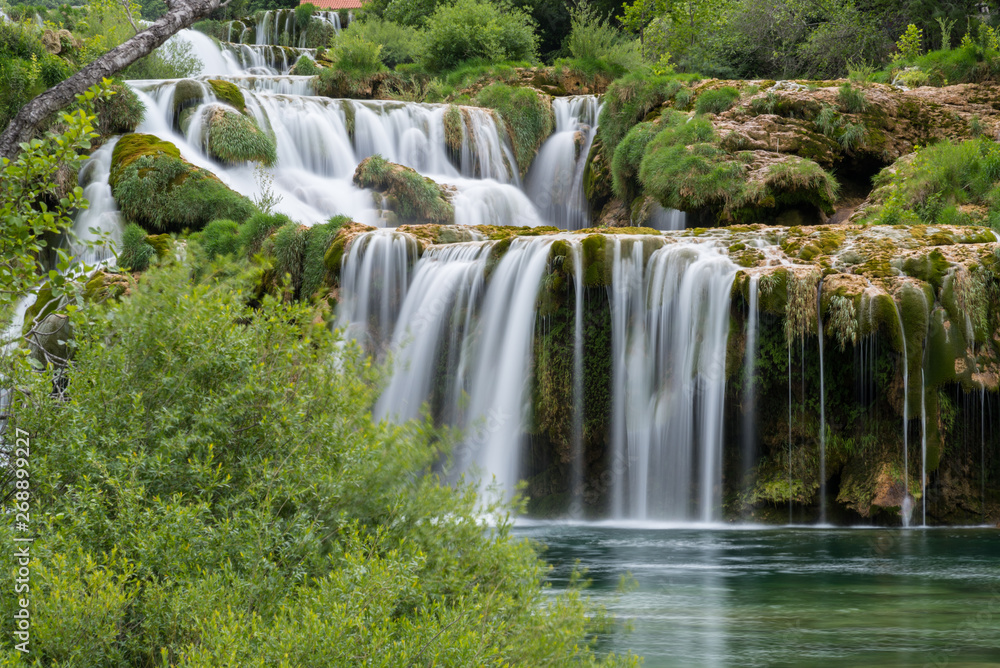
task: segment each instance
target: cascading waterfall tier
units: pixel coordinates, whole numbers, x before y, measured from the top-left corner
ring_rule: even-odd
[[[611,287],[613,366],[612,500],[614,516],[647,519],[714,521],[721,518],[722,432],[730,294],[737,267],[713,243],[677,243],[665,245],[651,253],[645,263],[646,248],[640,240],[614,238],[613,282]]]

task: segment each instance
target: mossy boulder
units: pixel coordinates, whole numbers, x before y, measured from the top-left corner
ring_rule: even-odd
[[[207,85],[199,81],[192,79],[183,79],[174,84],[173,98],[172,100],[173,116],[175,123],[179,122],[182,112],[187,109],[201,105],[207,98]]]
[[[240,222],[249,217],[256,209],[250,200],[230,189],[212,174],[181,159],[177,147],[152,135],[130,134],[121,138],[113,150],[110,181],[113,195],[120,209],[126,218],[141,225],[147,232],[155,234],[188,230],[199,230],[210,221],[218,219],[231,219]]]
[[[374,230],[377,228],[353,222],[347,222],[342,225],[336,235],[332,240],[324,254],[323,263],[326,269],[332,276],[339,277],[343,258],[348,251],[351,244],[358,236]]]
[[[401,223],[426,223],[447,224],[454,223],[454,209],[451,203],[449,190],[408,167],[389,162],[380,156],[376,155],[363,160],[356,169],[353,180],[358,187],[372,189],[383,196],[382,207],[390,209]]]

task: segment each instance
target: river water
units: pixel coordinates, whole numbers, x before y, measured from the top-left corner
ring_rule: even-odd
[[[592,581],[588,595],[624,623],[598,644],[601,651],[632,652],[645,657],[645,667],[758,666],[937,666],[962,667],[1000,666],[1000,531],[993,529],[829,529],[780,527],[701,528],[619,524],[575,524],[519,521],[516,533],[546,546],[542,557],[552,565],[553,592],[564,588],[577,560]],[[620,579],[630,573],[634,585],[620,592]]]

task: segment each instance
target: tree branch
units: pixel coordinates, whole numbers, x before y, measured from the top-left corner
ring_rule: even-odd
[[[140,58],[146,56],[183,28],[188,27],[220,6],[222,0],[175,0],[167,13],[146,29],[103,55],[64,81],[49,89],[24,106],[0,136],[0,158],[14,160],[19,152],[21,143],[30,140],[38,126],[53,114],[73,102],[76,95],[120,71]]]

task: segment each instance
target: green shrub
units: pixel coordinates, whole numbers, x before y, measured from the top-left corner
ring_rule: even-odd
[[[475,98],[474,103],[479,106],[495,109],[506,126],[520,173],[524,176],[541,145],[554,129],[553,113],[549,102],[537,94],[534,90],[497,83],[484,88]]]
[[[864,113],[869,107],[864,90],[854,88],[850,83],[845,83],[838,89],[838,102],[843,112],[848,113]]]
[[[420,53],[421,45],[421,35],[415,28],[373,17],[351,23],[341,36],[356,36],[372,44],[380,45],[379,57],[388,68],[394,68],[400,64],[416,62]]]
[[[337,69],[346,74],[356,77],[370,77],[386,69],[381,60],[381,54],[382,46],[372,42],[359,34],[345,34],[332,39],[328,56],[335,65]]]
[[[534,23],[528,14],[505,3],[495,3],[482,0],[456,0],[455,4],[441,4],[428,20],[425,32],[423,49],[420,60],[428,71],[437,72],[453,68],[466,61],[479,59],[494,62],[517,60],[536,60],[538,39],[534,31]]]
[[[239,246],[245,257],[251,258],[262,250],[263,244],[274,231],[292,222],[290,218],[283,214],[269,214],[258,212],[247,219],[239,228]]]
[[[315,76],[319,74],[321,70],[310,56],[304,54],[299,58],[291,69],[289,73],[293,75],[310,76]]]
[[[815,120],[818,129],[825,135],[829,137],[834,137],[835,133],[842,125],[843,121],[836,109],[828,105],[824,105]]]
[[[659,131],[660,127],[651,122],[643,122],[633,127],[615,149],[612,165],[613,189],[616,196],[628,202],[635,198],[639,193],[638,174],[643,155],[648,144]]]
[[[235,256],[240,247],[239,235],[240,231],[239,224],[231,220],[214,220],[206,225],[199,235],[198,240],[203,250],[209,259],[225,256]]]
[[[311,22],[312,16],[316,9],[316,7],[310,3],[306,3],[296,6],[294,12],[297,26],[300,31],[305,30]]]
[[[273,165],[276,160],[276,147],[271,137],[261,130],[254,119],[229,109],[217,107],[210,117],[207,139],[209,155],[226,164],[239,164],[255,162],[265,166]]]
[[[571,10],[570,34],[566,39],[565,47],[576,61],[578,68],[604,71],[613,77],[639,69],[642,65],[642,60],[639,42],[625,37],[617,30],[591,5],[582,3]]]
[[[118,266],[125,270],[140,272],[145,271],[156,256],[156,252],[152,245],[147,242],[147,234],[142,228],[134,223],[129,223],[123,231],[121,243],[118,253]]]
[[[8,409],[16,426],[46,445],[31,456],[37,539],[44,555],[33,572],[33,660],[46,665],[158,665],[197,666],[229,664],[234,666],[453,665],[568,666],[635,665],[635,660],[594,657],[591,645],[608,624],[574,592],[554,595],[544,589],[546,570],[530,542],[513,538],[505,509],[479,499],[469,484],[446,485],[431,471],[449,445],[434,436],[429,425],[376,423],[369,414],[379,387],[368,361],[324,326],[313,324],[314,308],[265,299],[247,308],[248,280],[241,276],[190,286],[188,267],[152,270],[122,303],[94,310],[73,324],[78,347],[66,377],[73,401],[51,397],[53,374],[32,372],[24,361],[10,372],[23,392]],[[0,614],[12,620],[17,602],[10,596],[0,599]],[[481,519],[484,511],[499,519],[485,531]],[[11,543],[14,528],[5,522],[1,537]],[[13,570],[4,568],[3,585],[13,587]]]
[[[698,114],[711,113],[721,113],[728,110],[734,106],[740,97],[739,91],[735,88],[730,86],[726,86],[721,88],[706,91],[699,96],[696,102],[696,110]]]
[[[600,115],[598,131],[606,160],[611,163],[618,144],[635,124],[641,121],[647,114],[685,89],[679,81],[665,76],[651,76],[646,72],[633,72],[613,82],[604,97],[604,104]]]
[[[113,94],[101,98],[95,105],[97,120],[96,129],[103,136],[133,132],[143,120],[145,108],[133,90],[122,82],[118,81],[109,86]]]

